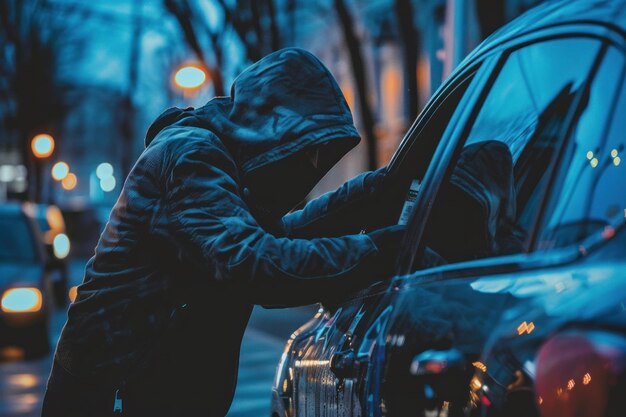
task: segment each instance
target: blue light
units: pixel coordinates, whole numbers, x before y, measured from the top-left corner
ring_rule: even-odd
[[[62,259],[68,256],[70,249],[70,241],[67,235],[60,233],[54,237],[53,244],[53,248],[54,254],[58,259]]]
[[[6,291],[2,296],[1,307],[3,312],[29,312],[40,311],[42,304],[42,296],[40,291],[36,288],[14,288]]]

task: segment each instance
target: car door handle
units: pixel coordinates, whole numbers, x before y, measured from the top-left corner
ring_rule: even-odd
[[[337,378],[342,379],[349,378],[353,378],[358,375],[359,363],[356,359],[355,351],[350,348],[349,349],[338,351],[331,356],[330,364],[330,368]]]

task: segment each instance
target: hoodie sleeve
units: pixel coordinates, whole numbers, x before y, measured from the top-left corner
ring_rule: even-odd
[[[237,170],[228,152],[210,139],[191,139],[187,138],[171,158],[165,169],[166,178],[165,191],[166,206],[175,243],[207,271],[214,280],[230,282],[240,287],[253,303],[268,305],[298,305],[316,302],[326,294],[364,287],[380,276],[375,276],[377,247],[369,236],[357,234],[331,238],[320,238],[308,240],[277,237],[264,231],[257,223],[240,196],[236,176]]]
[[[282,218],[282,228],[286,236],[294,238],[313,238],[323,236],[339,236],[347,234],[359,233],[363,230],[371,230],[391,224],[391,218],[392,204],[388,201],[383,201],[386,196],[382,185],[384,181],[387,167],[363,173],[346,182],[336,190],[325,194],[307,203],[303,209],[288,214]]]

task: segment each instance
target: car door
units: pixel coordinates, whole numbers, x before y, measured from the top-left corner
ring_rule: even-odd
[[[373,397],[366,415],[424,415],[429,409],[437,415],[461,415],[468,403],[467,390],[455,388],[470,386],[469,374],[455,374],[453,363],[478,357],[493,325],[498,322],[501,313],[514,301],[508,291],[479,291],[471,284],[478,279],[487,280],[495,290],[512,280],[518,272],[557,265],[564,260],[555,252],[549,256],[533,252],[543,249],[537,238],[557,171],[566,152],[568,140],[579,124],[581,113],[597,98],[591,88],[592,80],[604,73],[615,71],[608,79],[617,86],[622,65],[614,68],[615,60],[602,61],[613,51],[597,37],[556,33],[551,36],[537,38],[502,51],[483,98],[450,141],[447,156],[431,163],[423,183],[413,216],[409,221],[411,246],[405,246],[403,264],[408,275],[396,278],[383,303],[393,307],[379,342],[372,378],[377,383],[368,389]],[[423,263],[433,251],[447,265],[431,268]],[[593,113],[598,130],[606,125],[609,115]],[[447,367],[454,378],[443,379],[436,377]],[[604,107],[608,109],[613,96],[609,94]]]
[[[299,416],[360,416],[362,412],[363,377],[367,368],[367,354],[368,344],[376,334],[373,330],[365,335],[366,327],[380,308],[379,301],[389,287],[389,277],[381,277],[381,281],[364,290],[330,303],[324,303],[324,324],[316,327],[314,332],[297,341],[291,348],[295,355],[293,363],[293,395],[295,414]],[[470,65],[450,80],[436,95],[411,128],[390,163],[389,176],[394,180],[390,186],[403,190],[401,200],[385,202],[396,209],[395,219],[404,218],[413,207],[415,192],[439,144],[445,141],[478,96],[493,63],[480,63]],[[377,322],[383,324],[384,317]]]

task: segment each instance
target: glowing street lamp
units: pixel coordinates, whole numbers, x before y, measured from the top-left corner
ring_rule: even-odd
[[[116,185],[116,182],[115,177],[111,176],[104,178],[100,180],[100,185],[101,189],[105,192],[110,192],[114,190]]]
[[[70,172],[65,177],[61,182],[62,187],[66,190],[71,190],[75,188],[77,184],[77,178],[75,174]]]
[[[96,169],[96,175],[100,180],[105,179],[112,176],[114,171],[113,167],[110,163],[104,162],[100,164],[99,164],[97,168]]]
[[[185,65],[177,70],[174,75],[174,82],[177,86],[183,90],[197,90],[205,83],[207,79],[207,75],[204,69],[197,65]]]
[[[57,181],[62,181],[70,173],[70,169],[68,164],[65,162],[61,161],[54,164],[51,170],[51,174],[53,179]]]
[[[31,142],[31,148],[34,156],[38,158],[46,158],[50,156],[53,152],[55,147],[55,143],[54,139],[51,135],[47,134],[39,134],[34,136]]]

